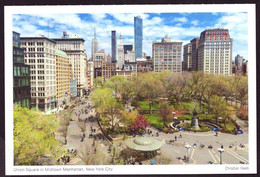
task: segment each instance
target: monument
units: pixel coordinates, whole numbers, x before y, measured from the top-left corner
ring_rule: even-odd
[[[198,124],[198,119],[196,118],[197,112],[196,113],[196,108],[194,108],[193,112],[193,116],[191,121],[191,125],[193,129],[197,130],[201,129],[200,128]]]

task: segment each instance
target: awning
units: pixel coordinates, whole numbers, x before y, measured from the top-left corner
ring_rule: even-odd
[[[137,150],[140,151],[154,151],[160,149],[162,146],[162,141],[156,139],[151,137],[147,137],[143,136],[144,137],[139,137],[133,138],[129,140],[126,141],[126,145],[131,149]]]

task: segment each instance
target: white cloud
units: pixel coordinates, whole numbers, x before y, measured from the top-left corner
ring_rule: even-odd
[[[191,24],[194,26],[198,26],[199,22],[198,20],[194,20],[190,22],[192,23]]]
[[[147,26],[158,25],[163,25],[163,19],[159,17],[153,17],[153,18],[149,20],[147,18],[144,22],[143,20],[143,26]]]
[[[248,28],[247,17],[248,19],[247,13],[224,13],[226,14],[219,18],[215,27],[221,27],[229,30],[230,36],[232,39],[233,37],[233,57],[239,54],[243,53],[244,57],[247,58],[247,52],[244,52],[248,50]]]
[[[173,21],[176,22],[186,23],[188,20],[186,17],[181,17],[179,18],[174,18]]]
[[[122,13],[115,13],[113,14],[109,14],[111,15],[116,19],[120,21],[121,22],[132,24],[134,24],[134,17],[137,16],[141,16],[141,17],[143,20],[144,22],[149,16],[148,14],[140,13],[128,13],[130,14]]]
[[[98,21],[105,18],[106,16],[106,14],[104,13],[93,13],[95,14],[91,14],[92,18],[96,21]]]

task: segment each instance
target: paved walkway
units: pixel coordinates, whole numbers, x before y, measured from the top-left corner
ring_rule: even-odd
[[[80,105],[75,107],[72,113],[72,120],[74,121],[70,121],[70,124],[68,128],[67,145],[62,145],[67,149],[77,149],[79,154],[82,151],[86,150],[85,146],[89,147],[90,152],[93,153],[93,149],[92,146],[93,142],[93,138],[88,136],[91,134],[91,128],[96,129],[96,133],[92,133],[93,135],[102,134],[101,130],[100,130],[96,120],[92,121],[87,121],[86,126],[87,126],[85,134],[86,134],[86,137],[83,142],[81,142],[82,136],[83,134],[77,124],[78,120],[81,119],[89,118],[89,117],[94,115],[93,109],[90,113],[86,114],[85,114],[84,110],[86,110],[86,106],[88,103],[88,101],[84,99],[81,101],[86,101],[87,103],[83,105],[81,103]],[[95,142],[98,145],[96,149],[98,151],[107,152],[108,147],[109,143],[106,139],[102,140],[97,139]],[[71,159],[70,163],[67,164],[69,165],[84,165],[84,162],[78,157]],[[64,138],[59,136],[57,139],[58,139],[62,142],[64,142]],[[83,108],[83,114],[81,111]]]

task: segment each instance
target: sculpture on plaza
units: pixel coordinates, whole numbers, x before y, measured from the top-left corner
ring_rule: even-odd
[[[198,124],[198,119],[196,118],[197,114],[196,109],[196,105],[193,111],[193,116],[191,121],[191,125],[193,129],[197,130],[201,129],[200,128]]]

